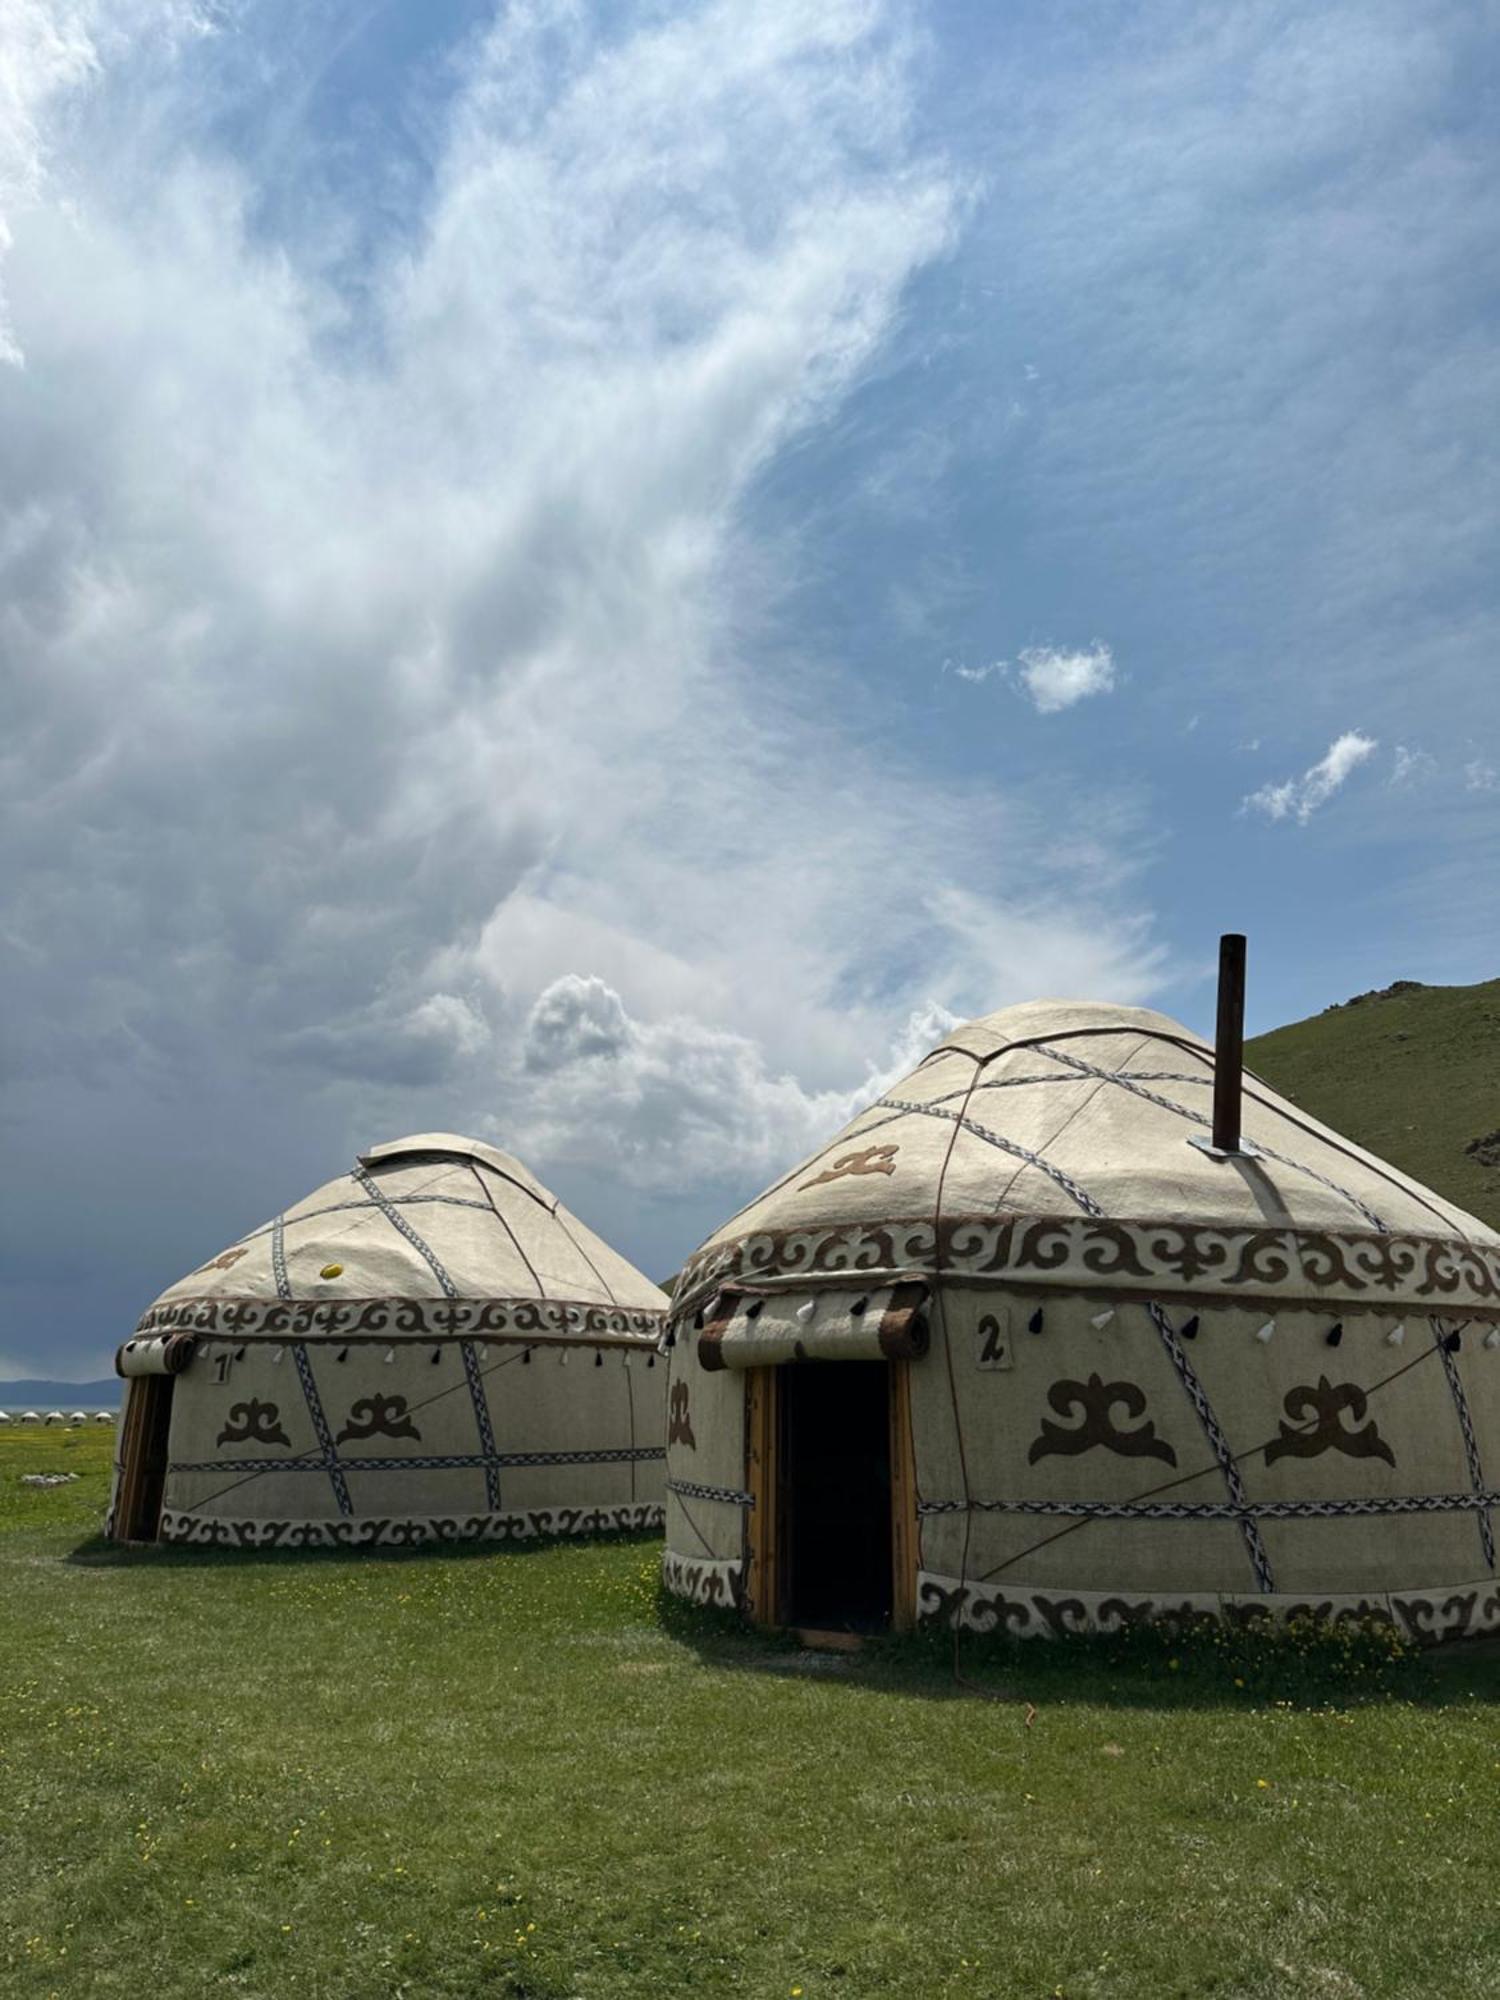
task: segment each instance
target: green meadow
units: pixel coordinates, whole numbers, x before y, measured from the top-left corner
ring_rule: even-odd
[[[109,1549],[97,1536],[108,1481],[109,1433],[0,1433],[0,1991],[10,2000],[56,1996],[392,2000],[397,1996],[751,1995],[776,2000],[920,1996],[1480,1995],[1500,1992],[1500,1684],[1490,1651],[1415,1656],[1373,1639],[1269,1645],[1178,1636],[1005,1651],[939,1641],[885,1642],[854,1657],[809,1654],[659,1601],[654,1540],[429,1555],[248,1557]],[[18,1483],[28,1470],[76,1470],[78,1482],[42,1491]]]
[[[1246,1045],[1247,1064],[1308,1112],[1496,1228],[1500,1228],[1500,979],[1466,987],[1404,986],[1364,996],[1259,1037]]]

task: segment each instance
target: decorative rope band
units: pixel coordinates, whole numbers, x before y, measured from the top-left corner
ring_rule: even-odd
[[[1468,1403],[1459,1371],[1448,1344],[1452,1329],[1435,1316],[1430,1327],[1434,1346],[1440,1357],[1460,1426],[1471,1485],[1476,1494],[1483,1491],[1484,1483],[1481,1461]],[[1495,1546],[1490,1516],[1487,1506],[1478,1513],[1478,1524],[1482,1549],[1486,1563],[1493,1570],[1495,1563]]]
[[[574,1452],[484,1453],[405,1457],[333,1458],[304,1454],[284,1459],[259,1460],[224,1458],[211,1461],[173,1461],[167,1466],[168,1474],[231,1471],[266,1473],[295,1472],[324,1472],[331,1463],[346,1473],[505,1468],[519,1469],[559,1465],[633,1463],[665,1460],[665,1447],[637,1447]]]
[[[310,1419],[319,1444],[321,1464],[327,1469],[340,1513],[346,1515],[352,1514],[352,1504],[347,1485],[340,1467],[335,1442],[328,1424],[304,1342],[295,1342],[292,1347],[295,1364]]]
[[[1208,1397],[1191,1366],[1166,1314],[1153,1302],[1146,1308],[1196,1413],[1219,1466],[1261,1592],[1272,1592],[1275,1587],[1271,1567],[1255,1522],[1245,1511],[1247,1498],[1240,1471]]]
[[[754,1505],[754,1496],[748,1492],[689,1481],[668,1479],[666,1483],[668,1491],[684,1498],[715,1501],[740,1507],[750,1507]]]
[[[1258,1519],[1337,1518],[1363,1516],[1480,1511],[1500,1504],[1500,1492],[1474,1492],[1327,1500],[1278,1500],[1233,1502],[1115,1502],[1076,1500],[955,1500],[918,1502],[918,1516],[943,1515],[970,1511],[1117,1520],[1167,1520],[1180,1521]]]
[[[888,1109],[907,1114],[918,1114],[947,1120],[1000,1151],[1032,1167],[1052,1180],[1086,1213],[1101,1218],[1104,1212],[1096,1200],[1071,1177],[1040,1154],[1023,1147],[968,1116],[948,1110],[938,1104],[884,1097],[873,1109]]]
[[[1114,1084],[1138,1098],[1158,1106],[1205,1130],[1212,1130],[1211,1119],[1155,1092],[1142,1088],[1139,1080],[1086,1062],[1072,1054],[1044,1044],[1041,1053],[1083,1075]],[[1358,1196],[1304,1163],[1284,1155],[1257,1141],[1257,1149],[1260,1154],[1312,1180],[1347,1201],[1377,1233],[1386,1234],[1386,1224]]]
[[[352,1171],[352,1176],[395,1229],[411,1246],[428,1266],[445,1297],[456,1300],[458,1291],[446,1269],[429,1244],[384,1193],[375,1178],[358,1163]]]

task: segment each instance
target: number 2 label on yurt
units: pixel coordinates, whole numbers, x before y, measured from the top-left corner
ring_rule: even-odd
[[[980,1318],[977,1329],[977,1364],[979,1368],[1007,1370],[1012,1366],[1011,1343],[1007,1324],[1002,1317],[988,1312]]]

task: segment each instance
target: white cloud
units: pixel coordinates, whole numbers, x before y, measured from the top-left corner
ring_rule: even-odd
[[[1474,759],[1464,765],[1465,788],[1472,791],[1486,791],[1494,789],[1500,784],[1500,774],[1495,767],[1480,759]]]
[[[1024,689],[1040,714],[1057,713],[1088,697],[1111,692],[1115,685],[1115,663],[1110,646],[1096,642],[1092,647],[1072,650],[1049,647],[1025,648],[1019,656],[1018,676]]]
[[[882,1060],[851,1087],[808,1090],[793,1074],[771,1068],[758,1041],[682,1014],[647,1023],[631,1018],[618,993],[598,978],[569,973],[554,981],[537,999],[526,1024],[522,1058],[530,1089],[508,1119],[493,1124],[498,1135],[540,1157],[591,1165],[606,1156],[639,1185],[671,1191],[693,1181],[724,1187],[764,1182],[816,1147],[918,1061],[957,1017],[933,1001],[915,1009]]]
[[[1332,743],[1326,755],[1297,778],[1266,784],[1245,799],[1244,806],[1264,812],[1271,820],[1295,819],[1299,824],[1306,824],[1314,812],[1327,802],[1353,772],[1376,751],[1377,741],[1356,730],[1343,733]]]
[[[206,38],[183,7],[73,8],[13,92],[30,121],[4,272],[19,369],[0,369],[0,655],[9,705],[0,756],[10,1126],[38,1206],[16,1283],[55,1286],[65,1184],[147,1254],[170,1212],[173,1245],[255,1161],[254,1214],[340,1151],[418,1122],[518,1130],[543,1171],[595,1145],[595,1098],[569,1081],[608,1064],[607,1128],[655,1187],[713,1153],[752,1174],[838,1113],[899,1021],[932,994],[973,1009],[1057,984],[1138,998],[1161,962],[1118,877],[1123,838],[1061,843],[1034,801],[925,775],[864,735],[858,682],[823,658],[766,666],[756,640],[778,605],[777,547],[751,540],[746,497],[772,462],[840,410],[898,324],[908,281],[952,245],[960,186],[943,162],[912,150],[910,56],[897,20],[869,0],[712,1],[679,19],[621,9],[598,35],[566,0],[511,6],[468,49],[457,96],[422,123],[432,148],[398,190],[387,236],[350,252],[351,221],[320,195],[271,229],[254,148],[237,159],[221,138],[304,96],[297,54],[242,42],[259,17],[230,9]],[[149,1154],[182,1175],[175,1195],[119,1166]],[[1101,797],[1099,827],[1131,828],[1128,808]],[[101,1184],[79,1183],[78,1125]],[[700,1226],[689,1185],[673,1231]]]
[[[1437,768],[1436,760],[1427,751],[1398,744],[1395,749],[1390,784],[1394,787],[1406,787],[1426,780],[1435,775]]]

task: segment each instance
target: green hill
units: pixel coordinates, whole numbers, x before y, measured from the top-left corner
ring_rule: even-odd
[[[1434,987],[1403,980],[1381,991],[1360,995],[1310,1018],[1246,1042],[1246,1063],[1267,1082],[1311,1113],[1500,1230],[1500,979],[1472,986]]]

